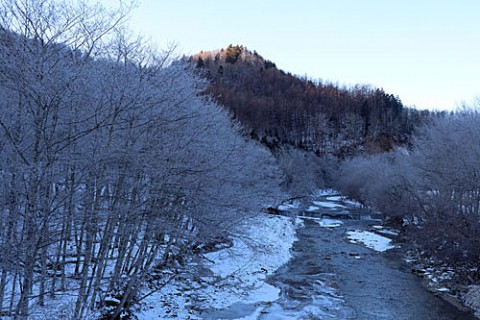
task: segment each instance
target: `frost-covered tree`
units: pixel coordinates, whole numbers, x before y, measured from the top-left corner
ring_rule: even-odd
[[[204,85],[187,66],[172,60],[170,51],[159,55],[126,32],[122,22],[128,10],[122,7],[113,11],[79,2],[28,0],[8,0],[1,3],[0,30],[0,173],[1,177],[0,194],[2,200],[0,228],[0,308],[3,313],[22,319],[28,318],[32,302],[42,305],[48,297],[65,293],[74,298],[73,318],[80,319],[113,296],[120,303],[105,316],[115,318],[138,299],[138,292],[153,269],[159,270],[178,266],[197,244],[227,236],[238,222],[270,202],[279,194],[279,173],[267,150],[246,140],[224,110],[201,94]]]
[[[67,165],[62,162],[62,152],[70,148],[71,140],[93,131],[95,127],[86,122],[86,118],[79,116],[79,104],[69,103],[70,99],[79,99],[88,66],[104,46],[103,37],[120,23],[124,16],[122,9],[110,14],[98,7],[90,8],[81,3],[75,4],[32,0],[14,1],[2,1],[0,21],[1,56],[0,69],[1,76],[0,85],[6,99],[2,100],[2,110],[0,125],[5,147],[2,151],[4,180],[9,182],[5,189],[9,191],[12,205],[6,212],[8,221],[17,220],[7,228],[6,241],[18,241],[17,264],[22,267],[15,273],[12,282],[11,306],[17,289],[19,297],[14,313],[21,318],[28,318],[29,301],[33,295],[35,278],[40,268],[39,303],[43,304],[45,292],[45,280],[49,251],[49,244],[56,241],[52,238],[57,230],[51,230],[60,222],[57,217],[63,199],[58,192],[58,185],[65,176],[60,168]],[[16,281],[20,282],[20,288],[15,288]],[[2,272],[7,273],[7,265]],[[74,131],[75,126],[80,130]]]
[[[398,217],[399,226],[407,222],[412,237],[429,254],[436,257],[439,262],[466,267],[462,269],[470,279],[477,278],[477,274],[468,274],[467,270],[478,267],[480,223],[480,165],[478,161],[480,157],[480,116],[477,110],[467,110],[439,118],[419,132],[410,151],[400,150],[386,154],[356,158],[343,162],[335,186],[352,196],[362,199],[368,205],[381,210],[389,217]]]
[[[279,165],[282,170],[283,174],[282,186],[292,194],[297,196],[306,195],[320,188],[325,187],[326,183],[329,182],[330,174],[334,169],[336,162],[335,160],[327,157],[322,158],[310,152],[306,152],[300,149],[285,147],[276,151],[276,155]]]
[[[480,154],[480,116],[477,110],[469,110],[454,114],[438,120],[426,129],[415,142],[416,147],[412,156],[412,162],[417,174],[417,182],[419,197],[422,201],[423,212],[421,216],[430,231],[425,233],[420,233],[429,249],[451,263],[470,263],[477,260],[480,255],[478,237],[480,230],[480,165],[478,161]]]

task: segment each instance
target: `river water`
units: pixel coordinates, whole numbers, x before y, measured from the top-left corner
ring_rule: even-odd
[[[410,269],[395,249],[384,252],[378,252],[359,244],[349,242],[345,235],[350,230],[364,231],[379,223],[370,213],[354,204],[344,201],[337,195],[330,194],[303,199],[285,213],[303,220],[303,226],[297,229],[297,240],[292,247],[293,258],[266,280],[282,292],[278,300],[264,306],[263,310],[253,318],[260,319],[357,319],[364,320],[387,319],[404,320],[419,319],[423,320],[476,319],[469,313],[459,310],[442,299],[427,291],[421,283],[421,279],[411,273]],[[237,304],[228,309],[209,314],[213,318],[235,319],[237,315],[245,315],[247,310],[255,310],[258,306],[243,304]],[[338,227],[326,227],[320,223],[322,217],[334,218],[342,222]]]

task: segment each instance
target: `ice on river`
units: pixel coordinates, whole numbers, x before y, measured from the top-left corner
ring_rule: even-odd
[[[287,211],[293,209],[298,209],[300,206],[300,202],[298,201],[292,201],[294,202],[285,203],[278,206],[278,209],[282,211]]]
[[[333,228],[341,226],[343,223],[342,221],[333,219],[324,218],[318,221],[317,221],[320,225],[321,227],[328,228]]]
[[[303,221],[301,220],[306,219],[311,220],[317,223],[322,227],[327,228],[333,228],[341,226],[343,223],[343,221],[334,219],[305,216],[297,216],[296,225],[297,226],[304,227]]]
[[[379,252],[383,252],[390,249],[394,248],[396,246],[391,245],[391,239],[388,238],[369,231],[348,231],[347,233],[349,241],[353,243],[359,243],[364,245],[367,247]]]
[[[335,209],[338,208],[344,208],[346,207],[340,204],[327,201],[313,201],[313,204],[316,206],[327,208]]]

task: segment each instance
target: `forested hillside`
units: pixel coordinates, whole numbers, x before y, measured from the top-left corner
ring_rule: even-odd
[[[265,59],[256,52],[252,52],[241,46],[230,46],[225,49],[204,52],[194,55],[191,59],[201,74],[210,79],[209,93],[232,112],[234,117],[250,130],[252,136],[272,145],[279,143],[287,144],[324,154],[333,154],[340,157],[351,156],[361,151],[378,152],[390,150],[395,146],[406,145],[413,130],[428,118],[428,113],[404,107],[399,97],[368,85],[359,85],[347,87],[332,83],[325,83],[295,76],[278,69],[274,63]]]

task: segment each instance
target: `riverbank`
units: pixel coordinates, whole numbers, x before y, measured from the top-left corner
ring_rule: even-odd
[[[272,286],[265,281],[267,277],[275,272],[279,267],[288,262],[292,255],[290,250],[293,244],[297,240],[295,236],[295,218],[261,213],[245,221],[238,227],[238,231],[232,240],[233,246],[209,253],[204,254],[195,264],[200,277],[193,279],[186,277],[178,277],[157,293],[153,294],[143,301],[141,309],[136,314],[139,320],[166,319],[216,319],[221,318],[230,319],[255,314],[256,310],[269,303],[279,298],[280,289]],[[249,305],[249,308],[241,308],[242,304]],[[238,309],[235,313],[228,311]]]
[[[459,279],[455,268],[444,264],[437,263],[433,258],[425,256],[422,252],[420,247],[414,244],[406,243],[407,238],[403,237],[401,241],[402,249],[399,254],[404,261],[406,262],[412,273],[416,275],[424,288],[433,294],[451,304],[458,309],[467,312],[475,313],[476,319],[480,319],[480,286],[476,285],[467,286]]]

